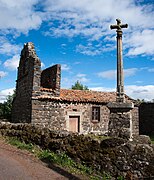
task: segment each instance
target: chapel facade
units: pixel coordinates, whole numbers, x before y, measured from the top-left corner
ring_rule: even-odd
[[[29,123],[36,124],[42,126],[48,127],[54,130],[64,130],[73,132],[86,134],[87,133],[93,133],[106,134],[108,133],[109,117],[110,111],[107,106],[108,103],[116,101],[116,92],[100,92],[88,90],[79,90],[61,89],[60,82],[61,84],[61,67],[59,63],[42,71],[41,68],[41,62],[36,54],[33,43],[29,42],[25,44],[23,49],[21,53],[16,84],[16,96],[13,102],[12,117],[12,122]],[[136,106],[131,110],[132,118],[132,134],[139,134],[138,113],[138,107]],[[125,95],[126,101],[131,102],[134,100]]]

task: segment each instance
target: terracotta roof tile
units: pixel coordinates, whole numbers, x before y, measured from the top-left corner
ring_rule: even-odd
[[[102,103],[106,103],[116,101],[116,92],[102,92],[98,91],[84,90],[75,90],[65,89],[61,89],[60,91],[60,95],[59,97],[51,96],[50,95],[46,96],[43,95],[38,97],[38,99],[47,99],[63,101],[78,102],[85,102]],[[51,92],[52,90],[50,89],[42,88],[41,91],[46,91]],[[133,100],[126,95],[126,99],[130,101],[131,100]]]
[[[110,101],[115,101],[116,99],[116,93],[112,92],[101,92],[97,91],[81,90],[71,90],[61,89],[60,94],[60,99],[64,100],[80,102],[97,102],[106,103]]]

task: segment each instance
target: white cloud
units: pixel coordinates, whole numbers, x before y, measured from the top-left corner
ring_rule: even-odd
[[[142,31],[134,32],[134,34],[131,34],[129,38],[129,36],[127,37],[125,42],[126,46],[127,48],[128,46],[129,50],[127,54],[128,55],[153,55],[154,53],[154,30],[144,30]]]
[[[105,71],[97,73],[98,77],[109,79],[112,80],[110,79],[115,79],[116,77],[116,75],[117,71],[115,70],[107,70],[109,71]],[[124,77],[127,77],[135,75],[138,70],[137,68],[131,68],[129,69],[124,69]]]
[[[125,86],[125,90],[126,94],[135,99],[145,99],[147,101],[152,101],[150,100],[154,99],[154,85],[136,86],[138,85],[128,85],[130,86]]]
[[[42,61],[41,64],[41,68],[45,68],[45,65]]]
[[[65,43],[61,44],[61,47],[64,48],[68,45],[67,44],[63,44]]]
[[[115,46],[110,44],[103,45],[101,42],[96,43],[95,41],[95,45],[91,42],[91,43],[86,44],[88,45],[84,45],[80,44],[76,46],[76,52],[80,52],[82,54],[93,56],[101,54],[103,52],[104,52],[115,49]]]
[[[88,88],[91,90],[96,91],[109,92],[115,92],[115,89],[114,88],[100,87],[95,87],[93,88]]]
[[[138,70],[137,68],[131,68],[129,69],[124,69],[124,76],[127,77],[134,76]]]
[[[1,41],[0,44],[0,54],[9,55],[13,55],[19,53],[21,49],[21,46],[14,44],[12,44],[6,40],[5,41]]]
[[[105,71],[97,73],[98,77],[110,79],[115,79],[116,77],[116,70],[107,70],[109,71]]]
[[[138,85],[128,85],[130,86],[125,86],[125,93],[129,96],[134,99],[143,99],[147,101],[152,101],[150,100],[154,99],[154,85],[136,86]],[[100,91],[110,92],[114,92],[117,90],[114,88],[100,87],[96,87],[94,88],[90,88],[91,90]]]
[[[69,71],[70,69],[70,67],[66,64],[61,64],[61,67],[62,71]]]
[[[99,41],[106,42],[110,40],[110,43],[112,43],[115,36],[115,31],[109,30],[109,25],[115,23],[115,18],[121,18],[123,22],[129,24],[129,29],[125,29],[126,41],[124,47],[129,48],[127,55],[154,54],[154,45],[149,46],[151,41],[153,45],[154,32],[153,28],[154,26],[154,21],[151,21],[151,19],[154,15],[153,7],[147,4],[142,5],[134,0],[121,1],[121,0],[85,0],[80,1],[72,0],[60,0],[54,1],[46,0],[44,4],[45,4],[45,8],[52,22],[56,21],[56,26],[52,26],[46,34],[49,35],[58,37],[62,36],[73,37],[80,35],[82,37],[87,38],[87,44],[77,46],[77,51],[85,54],[92,55],[97,55],[101,53],[105,47],[99,48],[91,49],[88,44],[89,41]],[[113,14],[113,7],[115,12],[117,12]],[[108,35],[108,39],[104,38]],[[109,48],[108,51],[113,50]],[[89,50],[95,50],[93,52]],[[96,47],[94,43],[93,46]]]
[[[62,87],[65,88],[71,88],[73,84],[74,86],[75,82],[79,81],[80,82],[84,85],[86,85],[86,82],[87,84],[90,80],[89,77],[88,79],[86,74],[77,73],[79,74],[74,75],[76,76],[66,77],[62,77]]]
[[[80,44],[76,47],[76,51],[88,55],[98,55],[105,51],[110,51],[116,48],[112,46],[113,41],[115,41],[115,31],[111,31],[109,28],[110,25],[114,23],[116,18],[121,18],[123,22],[129,24],[129,29],[125,30],[126,39],[124,39],[124,44],[128,51],[127,55],[146,55],[144,54],[153,55],[154,53],[154,31],[153,29],[154,25],[154,21],[151,21],[151,19],[154,15],[153,7],[147,4],[142,5],[134,0],[120,1],[122,0],[84,0],[80,1],[72,0],[58,0],[54,1],[48,0],[44,1],[36,0],[30,1],[32,0],[18,0],[14,1],[10,0],[0,0],[0,31],[6,34],[20,35],[20,33],[27,33],[33,29],[37,29],[41,26],[42,22],[48,22],[48,30],[44,34],[58,37],[65,36],[72,38],[79,35],[87,39],[87,44]],[[16,55],[18,50],[18,45],[14,45],[10,43],[3,43],[2,46],[0,44],[0,53],[5,53],[10,55],[13,51]],[[105,42],[109,42],[108,46],[104,46]],[[61,44],[62,48],[66,48],[65,44]],[[95,42],[95,43],[89,45],[89,42]],[[102,42],[98,48],[98,42]],[[113,7],[115,12],[117,12],[113,14]]]
[[[5,89],[0,91],[0,103],[3,103],[6,99],[8,95],[12,95],[14,91],[14,88],[9,88],[11,89]]]
[[[9,31],[14,29],[14,30],[19,32],[26,33],[30,30],[32,29],[36,29],[41,25],[42,21],[43,15],[41,12],[37,11],[35,7],[39,5],[39,0],[32,0],[34,1],[29,0],[23,1],[25,0],[18,0],[14,1],[10,0],[0,0],[0,28],[1,30],[6,32],[6,34],[8,29],[8,33]]]
[[[154,68],[150,68],[152,69],[148,69],[149,72],[154,72]]]
[[[81,64],[81,62],[77,61],[73,63],[76,65]]]
[[[77,80],[82,83],[86,83],[90,81],[89,80],[86,76],[88,75],[84,74],[78,73],[80,74],[77,74],[75,78],[76,80],[77,82]]]
[[[6,76],[7,74],[7,72],[1,71],[0,72],[0,78],[2,78]]]
[[[139,84],[143,83],[143,81],[136,81],[137,84]]]
[[[76,46],[76,52],[80,52],[82,54],[88,55],[92,56],[97,55],[101,53],[101,50],[97,49],[93,46],[87,46],[89,45],[85,46],[81,44],[80,44]]]
[[[20,56],[18,55],[14,55],[13,57],[9,59],[4,62],[4,67],[8,68],[10,70],[16,70],[19,65]]]

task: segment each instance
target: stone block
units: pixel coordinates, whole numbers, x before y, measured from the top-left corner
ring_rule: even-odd
[[[108,103],[108,105],[107,105],[110,110],[109,121],[108,131],[108,135],[114,137],[120,137],[126,139],[130,139],[132,136],[132,132],[133,130],[131,125],[132,123],[132,119],[131,110],[133,109],[134,105],[133,103],[124,103],[114,102],[112,103]]]

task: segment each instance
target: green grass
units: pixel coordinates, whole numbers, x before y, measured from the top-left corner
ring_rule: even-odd
[[[81,174],[87,174],[91,175],[93,171],[92,170],[92,169],[84,165],[77,163],[74,161],[68,156],[64,153],[61,153],[57,154],[51,151],[47,150],[43,150],[39,153],[38,157],[42,160],[45,160],[49,162],[57,164],[63,167],[69,168],[69,169],[71,173],[76,173],[74,172]]]
[[[98,172],[94,172],[92,168],[88,167],[83,163],[81,164],[74,161],[67,155],[64,153],[56,153],[49,150],[44,150],[42,149],[38,146],[31,144],[32,143],[27,144],[24,142],[22,142],[16,138],[12,138],[8,137],[6,138],[5,138],[8,143],[20,149],[25,150],[26,150],[32,153],[41,160],[47,163],[49,163],[57,165],[64,168],[66,170],[70,173],[73,174],[78,175],[82,175],[87,178],[85,179],[94,180],[110,180],[112,179],[111,175],[106,173],[102,174],[101,174]],[[118,180],[124,180],[124,178],[123,177],[119,177]],[[101,139],[106,139],[106,137],[101,137]],[[99,137],[98,139],[100,139]]]
[[[12,145],[15,146],[20,149],[24,149],[30,151],[32,151],[34,147],[33,144],[29,143],[31,144],[27,144],[23,142],[22,142],[15,138],[7,138],[7,142]]]
[[[154,135],[152,136],[150,136],[150,138],[153,145],[154,143]]]
[[[84,136],[89,137],[95,140],[100,140],[101,141],[106,139],[110,139],[112,137],[99,135],[92,134],[88,134]]]
[[[95,180],[99,180],[100,178],[100,176],[97,177],[97,175],[93,175],[93,171],[92,168],[85,166],[87,165],[77,163],[74,161],[68,156],[64,153],[56,153],[48,150],[44,150],[37,146],[30,143],[31,144],[27,144],[24,142],[22,142],[16,138],[13,138],[7,137],[6,140],[8,143],[14,146],[15,146],[20,149],[25,150],[26,150],[32,153],[41,160],[46,162],[48,163],[52,163],[60,166],[61,167],[65,168],[69,173],[87,176],[90,177],[87,179]],[[105,180],[107,179],[102,179]]]

